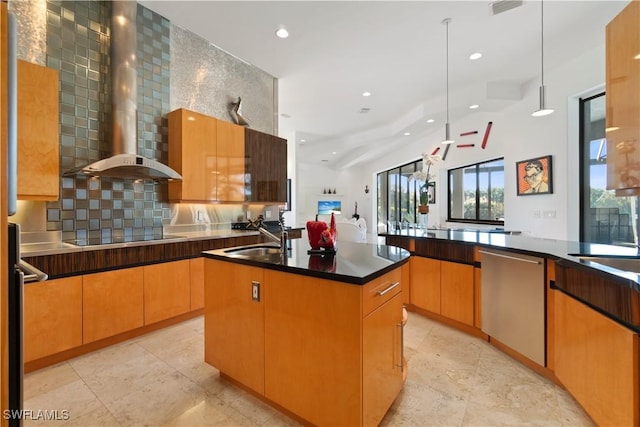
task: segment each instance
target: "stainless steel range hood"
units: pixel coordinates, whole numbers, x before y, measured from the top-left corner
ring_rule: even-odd
[[[65,173],[66,176],[80,174],[121,178],[162,180],[166,179],[175,180],[182,180],[182,176],[172,169],[156,160],[137,155],[137,74],[136,67],[137,33],[136,23],[137,5],[136,1],[115,1],[110,3],[112,8],[111,35],[111,68],[113,92],[112,97],[112,115],[113,127],[112,156],[87,165],[75,168]]]

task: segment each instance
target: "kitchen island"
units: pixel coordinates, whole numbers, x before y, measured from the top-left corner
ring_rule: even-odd
[[[205,260],[205,360],[220,370],[221,374],[278,408],[306,423],[318,425],[378,425],[402,388],[406,364],[403,357],[402,330],[402,268],[409,261],[409,252],[397,247],[340,241],[336,255],[307,255],[308,243],[304,240],[297,240],[282,258],[271,262],[234,256],[234,249],[208,251],[203,253]]]

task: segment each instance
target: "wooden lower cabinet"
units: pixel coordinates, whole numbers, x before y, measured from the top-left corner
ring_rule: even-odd
[[[225,374],[260,394],[264,394],[265,375],[264,370],[265,363],[264,356],[264,295],[263,270],[259,268],[213,260],[205,260],[205,361],[214,366]],[[260,288],[258,294],[259,302],[253,299],[253,287],[255,283]]]
[[[379,424],[402,387],[402,311],[401,272],[399,268],[363,286],[242,265],[210,259],[205,259],[205,360],[226,375],[261,394],[267,399],[312,424],[356,426]],[[252,282],[260,282],[260,302],[252,300]],[[390,292],[377,293],[391,287]]]
[[[474,267],[470,265],[416,256],[412,256],[410,260],[411,268],[410,282],[411,304],[422,309],[432,312],[468,325],[473,326],[475,314],[475,278]]]
[[[190,259],[189,263],[190,271],[190,307],[192,311],[200,309],[204,307],[204,258],[202,257]]]
[[[355,426],[362,425],[362,398],[361,330],[362,314],[360,286],[266,270],[265,297],[267,305],[265,316],[265,396],[269,399],[315,425],[336,425]]]
[[[445,261],[441,261],[440,270],[441,287],[440,290],[440,314],[446,317],[471,326],[474,326],[474,267],[470,265]]]
[[[403,358],[402,326],[402,294],[397,294],[392,298],[363,319],[363,426],[374,426],[379,424],[397,395],[403,387],[402,370],[406,369]]]
[[[583,304],[559,291],[554,291],[554,359],[555,375],[598,425],[619,426],[640,426],[640,361],[639,336],[631,331]]]
[[[27,284],[24,289],[24,361],[27,362],[44,357],[82,345],[82,277],[71,277]]]
[[[190,270],[189,259],[143,266],[144,282],[144,325],[150,324],[186,313],[191,310],[190,286]]]
[[[410,258],[411,276],[411,296],[410,300],[412,304],[418,307],[432,312],[438,314],[441,312],[441,277],[440,273],[441,261],[422,257],[413,256]]]
[[[143,267],[136,267],[84,275],[82,280],[83,332],[83,344],[89,343],[140,327],[144,325],[143,302]]]

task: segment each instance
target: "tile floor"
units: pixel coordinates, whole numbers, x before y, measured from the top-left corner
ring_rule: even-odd
[[[216,369],[203,362],[203,318],[199,317],[147,335],[25,375],[25,409],[31,409],[34,415],[24,425],[117,426],[294,426],[298,423],[220,378]],[[497,425],[590,426],[594,423],[564,390],[520,364],[483,341],[410,312],[405,334],[405,352],[409,366],[408,378],[403,390],[382,422],[383,426],[493,426]],[[45,421],[41,411],[57,411],[58,418],[69,419]]]

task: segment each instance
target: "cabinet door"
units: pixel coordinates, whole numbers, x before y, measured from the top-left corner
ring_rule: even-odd
[[[205,259],[205,361],[218,369],[225,374],[260,394],[264,394],[264,299],[265,293],[262,269],[233,263]],[[260,288],[258,293],[259,301],[253,300],[253,288],[255,282]]]
[[[272,401],[288,409],[314,425],[334,425],[355,426],[362,425],[362,366],[361,362],[362,342],[362,316],[361,287],[327,280],[269,270],[265,270],[266,289],[265,336],[265,396]]]
[[[189,260],[180,260],[182,261],[169,262],[144,266],[144,324],[150,324],[182,314],[190,311],[190,280]]]
[[[441,261],[440,271],[441,273],[441,285],[440,289],[441,295],[441,310],[440,314],[451,319],[473,326],[474,322],[474,273],[473,266],[457,263],[445,261]]]
[[[243,127],[228,122],[218,121],[217,128],[217,163],[218,167],[217,184],[217,199],[221,201],[236,201],[243,202],[245,199],[245,131]]]
[[[82,276],[72,277],[28,284],[24,288],[24,361],[27,362],[57,353],[78,346],[82,345]]]
[[[640,374],[639,343],[638,335],[561,292],[554,291],[555,375],[598,425],[621,426],[640,426],[640,386],[638,379]]]
[[[254,202],[273,202],[286,203],[287,155],[287,144],[286,140],[250,129],[245,129],[245,172],[247,176],[247,187],[245,191],[246,200]]]
[[[440,301],[440,284],[441,280],[440,267],[441,261],[428,258],[418,257],[412,256],[410,260],[411,267],[410,276],[411,284],[410,289],[411,295],[410,299],[412,304],[420,308],[439,314],[441,310]]]
[[[19,199],[38,200],[57,200],[59,196],[60,179],[59,162],[59,139],[58,72],[50,68],[18,60],[18,128],[17,132],[18,142],[18,173],[17,190]]]
[[[168,113],[169,133],[169,147],[168,160],[169,166],[182,175],[183,181],[171,181],[168,183],[169,201],[174,202],[186,201],[199,202],[217,200],[217,154],[216,150],[217,126],[217,119],[184,109],[180,109]]]
[[[616,189],[616,195],[640,195],[640,117],[638,113],[640,102],[640,61],[635,59],[640,49],[640,2],[633,1],[606,26],[606,105],[607,149],[607,189]]]
[[[363,319],[363,425],[368,426],[378,425],[390,407],[403,386],[402,373],[403,369],[402,332],[402,294],[398,294]]]
[[[190,260],[190,309],[193,311],[204,307],[204,257],[200,257]]]
[[[84,275],[83,279],[83,343],[87,343],[102,339],[143,326],[143,267],[136,267]]]

